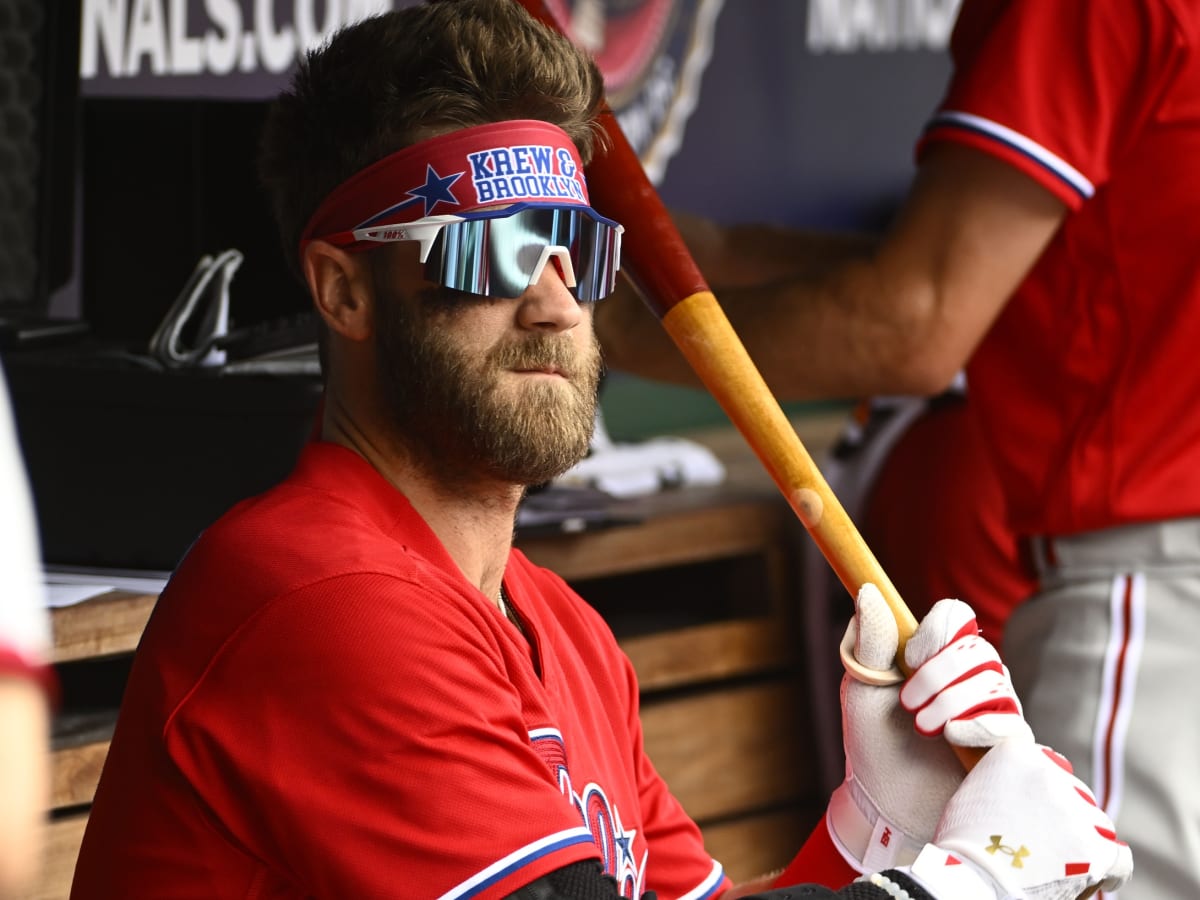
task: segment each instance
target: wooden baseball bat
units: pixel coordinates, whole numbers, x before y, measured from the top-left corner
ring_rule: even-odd
[[[749,444],[852,597],[868,581],[878,586],[900,627],[900,663],[905,644],[918,624],[814,462],[711,292],[667,211],[610,110],[601,119],[611,144],[586,170],[592,200],[604,214],[624,224],[623,268],[694,370]]]
[[[586,169],[591,199],[603,214],[623,223],[622,268],[707,387],[752,448],[853,597],[865,582],[875,583],[885,597],[900,627],[901,649],[918,624],[806,450],[722,310],[611,110],[606,107],[600,118],[608,142]],[[535,18],[557,31],[562,30],[543,0],[518,0]]]
[[[622,248],[623,269],[715,399],[747,441],[852,597],[869,581],[878,587],[897,621],[900,637],[897,665],[907,675],[903,649],[918,623],[860,534],[801,441],[719,305],[611,109],[606,107],[599,119],[607,140],[587,169],[590,197],[600,212],[625,226]],[[542,0],[518,0],[535,18],[557,31],[563,30]],[[978,748],[954,748],[968,771],[983,754]]]

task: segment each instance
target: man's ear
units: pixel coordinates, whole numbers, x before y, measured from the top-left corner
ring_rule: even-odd
[[[373,286],[365,256],[351,254],[322,240],[314,240],[306,246],[302,261],[302,268],[317,311],[331,331],[353,341],[365,341],[373,333]]]

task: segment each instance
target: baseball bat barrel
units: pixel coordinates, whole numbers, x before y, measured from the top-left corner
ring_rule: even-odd
[[[604,214],[626,226],[622,250],[623,269],[709,391],[741,433],[852,597],[867,581],[877,585],[896,620],[900,637],[897,665],[908,675],[903,650],[918,624],[810,456],[725,315],[611,110],[606,107],[599,118],[606,141],[586,170],[592,202]],[[518,0],[533,16],[557,32],[563,30],[542,0]],[[982,757],[981,749],[954,747],[968,771]]]

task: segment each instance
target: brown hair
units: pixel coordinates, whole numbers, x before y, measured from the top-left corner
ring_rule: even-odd
[[[464,127],[514,119],[539,119],[559,126],[574,140],[585,163],[590,159],[598,128],[595,118],[603,102],[603,80],[593,60],[564,37],[536,21],[514,0],[434,0],[363,20],[339,31],[324,46],[309,53],[300,63],[290,85],[270,107],[260,142],[259,175],[272,203],[286,258],[297,275],[301,274],[296,247],[303,228],[326,194],[355,172],[396,151],[431,136]]]

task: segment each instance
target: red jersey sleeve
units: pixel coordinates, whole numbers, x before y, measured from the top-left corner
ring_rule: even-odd
[[[1180,70],[1182,46],[1176,22],[1165,3],[1146,0],[1054,0],[964,0],[951,42],[955,70],[948,92],[917,146],[918,160],[935,143],[948,141],[976,148],[1002,159],[1038,181],[1072,209],[1078,209],[1108,178],[1114,164],[1162,91]]]

